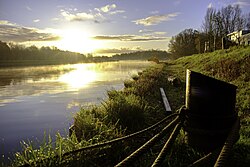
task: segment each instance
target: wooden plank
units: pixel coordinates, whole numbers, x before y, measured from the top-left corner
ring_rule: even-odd
[[[164,105],[166,111],[168,112],[172,112],[171,108],[166,95],[163,88],[160,88],[160,93],[161,91],[162,98]]]

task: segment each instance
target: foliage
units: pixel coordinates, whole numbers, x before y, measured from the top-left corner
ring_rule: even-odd
[[[81,140],[85,140],[91,143],[97,143],[101,141],[110,140],[114,138],[118,137],[122,134],[119,131],[119,129],[115,127],[115,124],[107,123],[105,123],[106,116],[107,112],[103,110],[100,108],[94,107],[90,109],[84,109],[82,108],[79,112],[78,111],[74,117],[74,126],[76,135],[79,141]]]
[[[56,166],[61,163],[61,157],[63,153],[79,148],[84,147],[82,146],[89,144],[85,142],[87,141],[78,142],[76,137],[77,136],[73,135],[70,137],[63,137],[58,133],[56,136],[56,141],[54,142],[53,143],[52,138],[49,134],[48,137],[45,132],[43,141],[39,141],[35,142],[36,141],[21,142],[22,148],[22,150],[24,151],[15,153],[15,158],[12,163],[11,166],[20,166],[25,164],[29,164],[32,166]],[[60,158],[56,158],[57,155]]]
[[[117,54],[112,56],[113,59],[118,60],[147,60],[153,57],[154,57],[161,60],[168,59],[169,59],[170,54],[169,53],[165,51],[155,50],[150,50],[148,51],[140,51],[128,53]]]
[[[59,50],[55,47],[41,47],[40,49],[35,46],[25,47],[20,45],[12,44],[13,43],[7,44],[3,42],[0,42],[0,62],[15,60],[16,61],[28,61],[26,60],[32,61],[30,60],[49,61],[47,60],[53,61],[74,62],[76,62],[81,61],[86,59],[86,56],[79,53],[72,52]]]
[[[191,55],[197,53],[198,53],[196,49],[195,39],[196,39],[198,35],[198,31],[191,29],[186,29],[184,30],[175,36],[170,40],[169,47],[170,52],[175,55],[179,57],[184,56]]]
[[[114,124],[118,123],[117,124],[123,128],[121,129],[126,129],[129,133],[134,132],[144,127],[146,118],[150,108],[147,105],[141,98],[133,94],[129,94],[125,96],[124,93],[114,90],[110,91],[108,91],[108,93],[109,99],[103,103],[103,106],[102,106],[105,110],[107,114],[107,120],[112,122]]]

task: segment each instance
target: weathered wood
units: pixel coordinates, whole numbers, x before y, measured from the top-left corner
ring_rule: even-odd
[[[164,105],[166,111],[168,112],[172,112],[171,108],[166,95],[163,88],[160,88],[160,93],[161,91],[162,98]]]

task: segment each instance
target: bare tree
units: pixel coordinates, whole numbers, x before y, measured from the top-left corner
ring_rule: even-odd
[[[229,6],[223,7],[219,10],[217,10],[213,8],[208,8],[206,14],[204,18],[204,21],[202,25],[203,32],[207,34],[207,42],[209,42],[211,48],[214,50],[221,48],[221,39],[231,32],[241,30],[245,28],[248,22],[248,26],[250,27],[250,14],[249,13],[248,19],[249,21],[247,21],[246,17],[243,16],[242,11],[239,6],[240,5],[231,6],[233,5],[227,5]],[[213,47],[211,47],[212,44]]]
[[[245,18],[246,22],[245,21],[245,26],[249,31],[250,29],[250,13],[248,13]]]

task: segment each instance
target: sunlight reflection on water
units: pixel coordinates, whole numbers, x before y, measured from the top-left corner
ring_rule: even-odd
[[[89,67],[91,67],[96,66],[93,64],[76,64],[72,67],[75,68],[74,70],[70,72],[60,76],[58,80],[59,81],[67,84],[69,89],[76,90],[81,89],[79,88],[87,87],[89,83],[90,83],[96,80],[98,76],[97,75],[96,71]]]

